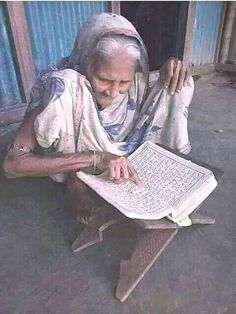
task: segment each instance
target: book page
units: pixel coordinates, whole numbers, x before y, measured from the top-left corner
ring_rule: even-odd
[[[212,175],[211,171],[205,168],[201,167],[170,152],[150,142],[145,142],[129,157],[139,176],[142,182],[142,186],[138,186],[130,181],[118,185],[109,180],[105,174],[97,176],[87,174],[79,172],[78,177],[86,183],[106,200],[118,209],[125,215],[131,218],[142,219],[159,219],[171,213],[195,192]]]

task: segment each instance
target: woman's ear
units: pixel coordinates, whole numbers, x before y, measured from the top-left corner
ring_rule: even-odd
[[[93,60],[87,63],[86,69],[85,70],[85,74],[87,77],[91,77],[95,72],[97,68],[97,63],[95,59],[93,57]]]
[[[90,76],[91,68],[91,67],[90,63],[88,63],[85,69],[85,75],[86,77]]]

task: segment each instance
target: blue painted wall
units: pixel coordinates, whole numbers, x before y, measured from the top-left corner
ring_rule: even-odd
[[[199,0],[196,4],[196,12],[193,33],[193,37],[190,62],[191,61],[194,65],[198,65],[210,63],[215,63],[215,56],[220,28],[221,22],[221,16],[223,8],[223,1],[217,2],[213,1],[205,2],[207,1],[200,2]]]
[[[82,24],[95,14],[108,11],[108,1],[55,1],[39,1],[31,2],[26,1],[24,4],[35,67],[37,73],[51,63],[54,63],[62,57],[70,54],[76,34]],[[215,55],[218,37],[221,21],[221,15],[223,8],[223,2],[199,2],[196,2],[196,14],[193,33],[193,37],[191,57],[191,62],[197,65],[214,62]],[[4,7],[6,3],[0,1],[0,96],[0,100],[21,100],[14,67],[12,54],[9,42],[9,36],[7,30],[7,22]]]
[[[10,46],[9,38],[7,28],[7,21],[5,11],[5,3],[0,2],[0,110],[3,106],[4,101],[6,107],[7,102],[17,100],[15,101],[20,101],[21,99],[20,95],[14,67],[12,54]]]
[[[82,24],[95,14],[108,11],[108,2],[98,1],[70,1],[49,1],[38,1],[34,2],[24,2],[25,11],[27,20],[33,55],[33,59],[35,64],[36,73],[47,67],[48,64],[57,62],[61,58],[69,55],[72,49],[76,34]]]

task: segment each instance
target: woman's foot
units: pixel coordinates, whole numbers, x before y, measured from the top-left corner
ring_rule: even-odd
[[[77,178],[76,174],[75,173],[71,173],[68,177],[67,182],[67,189],[68,187],[70,194],[71,192],[71,204],[75,211],[77,217],[76,218],[78,222],[82,224],[87,225],[91,222],[93,218],[92,213],[92,209],[94,205],[93,195],[92,195],[90,190],[86,184]]]
[[[77,216],[76,218],[79,223],[84,225],[88,225],[93,219],[94,217],[92,216],[90,211],[88,210],[81,210],[77,211]]]

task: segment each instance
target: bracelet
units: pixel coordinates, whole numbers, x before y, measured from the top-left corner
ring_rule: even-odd
[[[97,167],[101,160],[102,156],[101,154],[96,154],[96,151],[93,151],[93,155],[92,164],[94,169],[94,173],[96,171]]]
[[[7,151],[10,151],[8,150],[12,149],[18,150],[25,153],[32,153],[32,149],[29,146],[21,144],[15,143],[17,144],[11,144],[7,147]]]
[[[96,153],[97,152],[93,151],[93,161],[92,164],[93,162],[94,173],[96,170]]]

